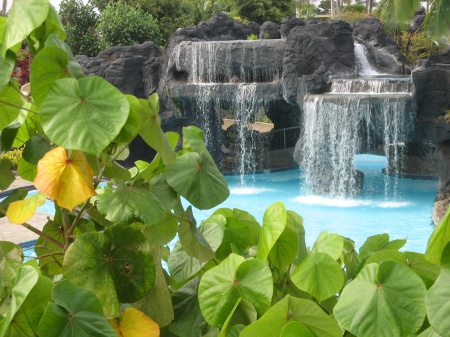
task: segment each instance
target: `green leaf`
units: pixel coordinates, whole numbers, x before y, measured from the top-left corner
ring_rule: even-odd
[[[322,231],[319,235],[313,246],[312,251],[313,253],[317,252],[321,252],[326,253],[335,260],[336,260],[341,256],[343,248],[344,242],[343,237],[337,234],[331,233],[326,232],[328,231]]]
[[[199,302],[203,315],[208,323],[213,326],[221,327],[224,323],[234,306],[238,298],[241,297],[253,304],[259,316],[260,316],[270,307],[273,290],[272,277],[270,270],[263,261],[255,259],[250,259],[246,260],[242,257],[235,254],[230,254],[230,256],[224,260],[217,266],[206,272],[202,278],[199,287]]]
[[[275,202],[267,208],[264,214],[263,219],[263,225],[262,227],[258,245],[258,249],[256,257],[262,261],[266,261],[270,251],[284,230],[286,225],[286,210],[284,204],[280,202]]]
[[[37,239],[34,249],[37,256],[47,256],[39,259],[39,264],[42,271],[49,275],[57,275],[62,274],[62,265],[64,257],[64,249],[47,240],[42,236]],[[59,242],[64,246],[64,234],[63,230],[55,221],[49,220],[44,226],[42,230],[45,234]]]
[[[178,194],[171,188],[167,182],[165,175],[160,174],[153,177],[150,182],[152,191],[162,202],[165,207],[166,212],[174,208],[177,204],[179,200]]]
[[[68,57],[65,51],[58,47],[54,46],[49,46],[41,50],[36,56],[31,64],[30,71],[30,84],[32,89],[33,99],[39,107],[41,105],[54,82],[59,79],[65,78],[70,76],[68,69]]]
[[[13,284],[13,278],[18,270],[22,263],[22,258],[21,251],[17,245],[11,242],[4,241],[0,241],[0,288],[5,287],[11,289]]]
[[[335,320],[331,318],[315,303],[309,300],[297,298],[287,295],[280,301],[274,305],[256,322],[246,327],[241,333],[240,337],[255,337],[300,336],[335,337],[342,336],[342,332]],[[293,330],[294,327],[299,330]],[[292,326],[289,324],[296,323]]]
[[[39,335],[49,337],[68,337],[95,336],[116,337],[116,334],[103,315],[102,306],[95,294],[81,287],[77,286],[68,280],[63,280],[54,286],[52,296],[55,303],[49,303],[39,323]]]
[[[179,234],[180,242],[182,246],[186,253],[193,257],[197,258],[201,262],[205,262],[214,259],[215,255],[213,250],[208,242],[203,235],[196,226],[195,222],[189,222],[183,221],[179,228]],[[223,238],[224,232],[221,226],[215,223],[206,223],[203,225],[205,228],[209,227],[217,233],[215,237],[219,238]],[[189,206],[188,213],[191,209]]]
[[[177,192],[188,200],[194,206],[199,209],[209,209],[223,202],[229,195],[229,190],[225,179],[209,155],[204,152],[200,154],[193,152],[191,153],[186,153],[176,158],[176,162],[168,165],[166,175],[168,184]]]
[[[53,142],[67,149],[75,149],[94,154],[99,156],[106,147],[119,133],[128,118],[129,104],[124,95],[108,82],[101,77],[89,76],[77,80],[70,78],[59,79],[54,82],[41,106],[40,113],[43,127],[46,134]]]
[[[14,123],[17,122],[22,125],[18,129],[16,137],[14,141],[13,146],[19,148],[34,135],[36,134],[37,125],[40,125],[40,121],[39,116],[32,113],[28,113],[26,110],[21,110],[18,117]],[[30,102],[23,105],[26,109],[30,107]]]
[[[297,233],[298,249],[296,260],[297,263],[301,262],[308,254],[305,241],[305,230],[303,226],[303,218],[299,215],[293,211],[288,210],[286,214],[287,214],[287,225],[291,226],[292,225]]]
[[[175,321],[169,326],[170,331],[180,337],[185,337],[200,336],[200,326],[204,321],[198,302],[198,292],[199,278],[195,278],[176,291],[172,297],[172,301],[175,314]]]
[[[47,137],[43,136],[34,136],[25,144],[25,148],[22,154],[23,158],[29,163],[36,166],[38,162],[46,153],[52,149],[50,142]]]
[[[345,269],[347,276],[348,279],[351,279],[355,277],[355,273],[357,269],[359,262],[358,257],[358,253],[356,252],[355,245],[354,241],[348,238],[344,238],[343,255],[343,261],[345,265]]]
[[[435,332],[433,328],[431,326],[417,336],[418,337],[442,337],[442,336]]]
[[[144,234],[151,245],[165,245],[172,241],[176,235],[178,231],[178,221],[175,217],[171,215],[167,215],[164,219],[153,225],[147,226],[143,229]]]
[[[22,106],[20,94],[10,85],[0,92],[0,130],[2,130],[11,124],[18,116],[20,111],[20,107]]]
[[[216,253],[216,257],[221,260],[225,259],[229,254],[233,252],[238,254],[242,254],[250,245],[250,231],[246,224],[241,222],[234,218],[229,218],[225,219],[222,215],[214,215],[204,221],[207,222],[216,221],[213,219],[220,219],[223,221],[224,231],[223,240],[221,244]]]
[[[42,25],[46,19],[48,15],[50,7],[49,2],[44,0],[15,0],[8,15],[8,20],[4,31],[2,51],[2,56],[4,56],[7,50],[26,40],[29,34]]]
[[[43,314],[48,302],[51,302],[51,291],[53,284],[48,278],[40,275],[36,267],[29,265],[23,265],[18,271],[14,279],[14,284],[12,292],[11,305],[4,319],[0,321],[0,336],[17,337],[33,337],[37,335],[39,321]]]
[[[8,126],[2,130],[0,132],[0,156],[6,152],[11,150],[15,138],[21,125],[18,123],[13,122],[13,123]]]
[[[104,188],[104,192],[98,196],[98,209],[101,213],[106,214],[106,219],[116,223],[130,223],[136,218],[141,219],[144,224],[149,225],[155,224],[164,219],[166,215],[165,208],[158,199],[151,191],[148,184],[143,184],[129,185],[119,180],[113,180]]]
[[[425,317],[425,298],[426,288],[419,276],[406,266],[400,263],[392,261],[385,261],[380,264],[369,264],[364,267],[355,279],[345,287],[334,310],[335,318],[342,327],[356,336],[364,337],[381,336],[390,336],[395,337],[408,336],[415,333],[423,324]]]
[[[183,136],[183,150],[198,152],[199,153],[207,151],[207,149],[204,143],[204,135],[203,131],[199,128],[195,126],[188,126],[182,128]]]
[[[155,274],[155,268],[146,243],[146,239],[139,229],[129,226],[116,226],[106,228],[104,234],[93,232],[80,235],[69,248],[66,253],[63,266],[64,276],[79,285],[95,293],[102,303],[104,313],[107,318],[119,316],[119,302],[134,302],[147,295],[153,285]]]
[[[141,116],[135,108],[138,103],[138,99],[134,96],[130,95],[125,95],[130,105],[130,109],[127,120],[117,136],[114,140],[115,142],[120,143],[127,144],[133,140],[138,134],[142,123]]]
[[[2,158],[4,159],[0,159],[0,190],[5,190],[14,182],[15,178],[15,177],[11,170],[14,166],[14,164],[8,159]]]
[[[153,257],[156,271],[154,285],[146,296],[138,302],[134,303],[134,307],[142,311],[158,324],[159,327],[163,327],[168,325],[174,320],[174,313],[172,305],[171,296],[163,271],[161,263],[161,248],[158,246],[151,246],[150,252]]]
[[[445,247],[450,241],[450,207],[449,207],[437,227],[436,227],[428,240],[427,247],[425,254],[425,258],[430,262],[439,265],[440,263],[442,253]]]
[[[177,242],[174,247],[169,257],[168,266],[170,274],[175,281],[180,283],[186,281],[200,271],[205,265],[207,261],[201,262],[196,258],[188,255],[179,242]],[[210,224],[204,223],[197,228],[206,240],[213,251],[217,250],[221,243],[223,238],[223,230],[218,224]]]
[[[380,251],[371,255],[367,260],[365,264],[375,263],[379,264],[384,261],[387,260],[395,261],[406,265],[407,262],[405,253],[396,251]]]
[[[297,256],[299,248],[299,245],[297,232],[292,222],[287,222],[284,230],[272,248],[269,254],[270,262],[276,267],[281,270],[285,270],[291,263],[293,263]]]
[[[19,176],[25,180],[30,181],[34,181],[35,178],[37,174],[37,165],[28,163],[23,157],[19,159],[18,168],[18,172]]]
[[[61,40],[61,38],[56,34],[50,34],[45,43],[45,47],[55,46],[53,47],[58,47],[63,50],[66,54],[68,58],[68,68],[69,72],[74,78],[79,79],[85,76],[83,68],[79,65],[74,56],[69,46]]]
[[[435,282],[440,273],[440,269],[438,266],[427,261],[424,254],[412,252],[404,252],[407,259],[407,265],[421,277],[428,289],[434,282]]]
[[[140,117],[140,127],[139,134],[147,144],[157,151],[162,158],[165,165],[175,162],[175,158],[176,156],[171,146],[161,128],[161,120],[158,114],[159,112],[159,103],[157,94],[153,94],[148,100],[139,99],[137,103],[133,99],[130,103],[132,107],[136,110]]]
[[[291,277],[293,283],[300,289],[310,294],[320,301],[322,301],[334,295],[340,291],[344,284],[344,277],[343,272],[338,262],[325,253],[318,252],[308,255],[298,266]]]
[[[406,242],[406,239],[389,241],[389,235],[385,233],[384,234],[380,234],[368,237],[364,244],[360,248],[360,252],[359,256],[361,260],[370,255],[376,252],[384,250],[398,250],[403,247]]]
[[[450,269],[442,269],[441,273],[434,284],[428,291],[425,297],[425,303],[428,320],[435,331],[443,337],[450,337],[450,322],[449,318],[450,306],[450,290],[449,286],[450,282]]]
[[[15,67],[16,61],[16,56],[14,52],[10,50],[8,50],[5,56],[0,55],[0,91],[3,91],[9,84]],[[2,20],[6,20],[6,18],[2,16]]]

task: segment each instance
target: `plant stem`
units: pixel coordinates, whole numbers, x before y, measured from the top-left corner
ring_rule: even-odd
[[[67,250],[70,245],[71,241],[70,237],[71,238],[70,230],[71,226],[70,221],[68,215],[68,210],[64,208],[61,208],[62,220],[63,227],[64,231],[64,251],[68,251]]]
[[[27,223],[22,223],[21,225],[43,238],[51,242],[55,245],[62,249],[64,249],[64,245],[63,245],[58,241],[51,237],[47,234],[34,227]]]

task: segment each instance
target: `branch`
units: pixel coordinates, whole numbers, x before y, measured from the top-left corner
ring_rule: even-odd
[[[62,244],[58,241],[51,237],[47,234],[46,233],[41,231],[38,229],[27,223],[22,223],[21,225],[43,238],[51,242],[55,245],[62,249],[64,249],[64,245]]]

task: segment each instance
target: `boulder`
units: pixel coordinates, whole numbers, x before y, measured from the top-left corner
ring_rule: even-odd
[[[302,106],[301,102],[296,102],[297,98],[303,100],[302,96],[297,97],[297,92],[299,89],[303,93],[309,92],[318,93],[325,91],[329,79],[333,77],[351,77],[356,75],[356,71],[353,40],[351,28],[346,22],[338,20],[334,20],[324,23],[319,23],[296,27],[292,29],[286,41],[285,51],[283,65],[283,82],[285,98],[291,103]]]
[[[267,21],[260,26],[260,31],[259,38],[262,39],[280,39],[281,37],[278,25],[276,23],[269,21]]]
[[[282,20],[280,27],[280,34],[282,39],[286,39],[292,29],[298,26],[303,26],[306,22],[302,19],[294,17],[287,17]]]

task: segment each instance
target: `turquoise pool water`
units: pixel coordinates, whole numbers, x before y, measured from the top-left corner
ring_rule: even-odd
[[[368,236],[381,233],[388,233],[391,239],[409,238],[403,250],[425,252],[427,241],[433,229],[431,215],[437,188],[437,180],[396,179],[382,175],[382,169],[387,165],[384,157],[368,155],[357,156],[355,163],[356,168],[364,172],[365,177],[363,191],[359,196],[349,199],[340,199],[323,196],[315,195],[302,185],[301,173],[299,169],[267,174],[258,174],[247,178],[246,186],[242,187],[240,183],[240,177],[234,176],[226,177],[231,191],[230,197],[219,207],[239,208],[248,211],[261,223],[263,218],[264,210],[275,201],[282,201],[287,209],[295,211],[304,218],[307,245],[312,245],[321,231],[325,230],[351,238],[359,248]],[[207,218],[215,210],[197,211],[193,213],[198,221]]]
[[[282,201],[287,209],[295,211],[304,218],[307,245],[312,245],[321,231],[325,230],[351,238],[359,248],[368,236],[381,233],[388,233],[392,239],[409,238],[403,250],[425,252],[427,241],[433,229],[431,218],[431,214],[437,187],[437,180],[396,179],[382,175],[382,169],[386,165],[384,157],[365,155],[358,157],[355,163],[356,168],[364,172],[364,189],[359,196],[349,199],[336,199],[312,194],[302,183],[301,173],[298,169],[266,174],[258,174],[247,177],[245,187],[241,186],[240,176],[227,176],[231,193],[230,197],[221,205],[213,209],[204,211],[194,210],[194,215],[198,223],[209,216],[219,207],[239,208],[249,212],[261,223],[265,209],[275,201]],[[42,212],[53,213],[53,205],[49,203],[42,206],[37,210]]]

